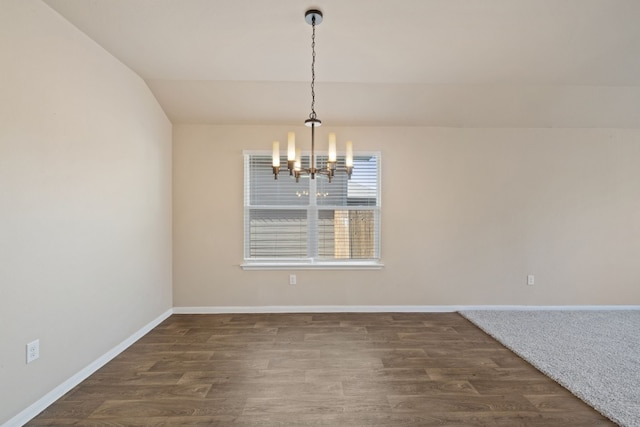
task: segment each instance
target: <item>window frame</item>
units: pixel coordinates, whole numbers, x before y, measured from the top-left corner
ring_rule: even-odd
[[[247,258],[248,247],[251,243],[248,209],[263,209],[263,207],[251,206],[247,196],[247,190],[250,177],[249,164],[251,156],[271,156],[271,151],[261,150],[243,150],[244,183],[243,188],[243,263],[239,266],[244,270],[296,270],[307,269],[322,270],[326,269],[347,270],[378,270],[384,267],[381,258],[381,222],[382,212],[381,193],[382,179],[381,172],[382,168],[381,151],[362,151],[354,152],[354,158],[360,156],[375,156],[377,177],[376,206],[338,206],[311,204],[294,207],[298,210],[304,211],[308,214],[317,213],[322,210],[350,210],[373,211],[377,221],[377,231],[374,235],[378,257],[370,259],[326,259],[314,257],[294,258],[275,257],[271,258]],[[281,170],[281,176],[277,179],[289,179],[285,164],[285,170]],[[312,190],[319,178],[316,177],[316,182],[310,182],[309,187],[305,186],[304,190]],[[269,206],[264,209],[287,209],[288,206]],[[314,237],[316,247],[319,240],[317,233],[313,236],[310,232],[309,235]],[[311,152],[301,152],[302,156],[310,156]]]

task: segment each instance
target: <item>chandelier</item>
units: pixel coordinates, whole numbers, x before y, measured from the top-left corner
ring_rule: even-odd
[[[288,132],[287,155],[287,166],[290,176],[294,176],[297,183],[301,175],[307,175],[314,180],[316,175],[324,175],[328,177],[328,181],[331,182],[337,169],[337,163],[336,140],[335,133],[329,133],[328,152],[326,168],[316,168],[315,140],[315,128],[321,126],[321,120],[317,118],[315,110],[315,61],[316,57],[315,46],[315,32],[316,26],[322,22],[323,16],[322,11],[315,9],[306,10],[305,17],[306,22],[312,26],[312,41],[311,45],[312,49],[311,80],[311,112],[308,119],[304,122],[306,126],[311,128],[311,155],[309,168],[302,168],[300,149],[295,147],[295,136],[294,132]],[[274,177],[277,181],[280,170],[280,154],[279,141],[273,141],[272,164]],[[345,167],[344,171],[350,180],[353,170],[353,150],[351,141],[347,141],[346,146]]]

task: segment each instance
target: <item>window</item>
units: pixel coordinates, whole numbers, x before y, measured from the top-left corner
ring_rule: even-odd
[[[350,181],[340,169],[344,169],[344,157],[338,157],[338,169],[330,184],[326,176],[318,176],[313,180],[303,175],[297,183],[284,167],[276,181],[273,176],[271,153],[245,153],[245,196],[244,200],[245,260],[242,268],[324,268],[380,268],[380,153],[369,154],[354,153],[354,168]],[[320,167],[326,164],[326,156],[316,155],[316,164]],[[302,157],[303,168],[308,167],[310,155]],[[287,165],[286,158],[282,157],[280,165]]]

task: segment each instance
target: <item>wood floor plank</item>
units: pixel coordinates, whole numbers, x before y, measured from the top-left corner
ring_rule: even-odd
[[[389,358],[383,358],[382,361],[384,367],[420,367],[425,369],[430,368],[458,368],[481,367],[499,367],[491,358],[486,357],[482,358],[471,358],[457,357],[453,358],[443,357],[434,358],[424,357],[396,358],[393,357]]]
[[[424,397],[439,396],[447,394],[458,396],[471,395],[477,395],[477,392],[468,381],[453,381],[443,382],[427,380],[399,381],[375,381],[365,380],[355,381],[351,380],[342,382],[343,389],[345,396],[390,395],[407,395],[414,396],[418,395]]]
[[[204,384],[199,384],[152,385],[128,385],[124,386],[121,384],[84,384],[77,388],[70,398],[79,401],[86,398],[88,400],[107,400],[112,397],[116,396],[120,399],[171,398],[204,398],[212,387],[212,384]]]
[[[265,384],[288,383],[298,382],[302,383],[307,382],[306,373],[308,371],[297,369],[247,369],[239,371],[237,370],[195,371],[187,372],[182,375],[178,382],[179,384],[194,383],[199,384],[204,383],[219,384],[228,383],[239,384],[256,383]]]
[[[227,397],[237,397],[258,398],[287,396],[304,397],[315,397],[319,399],[327,397],[334,397],[343,395],[341,382],[328,382],[315,384],[304,382],[251,383],[241,383],[236,382],[232,383],[213,384],[207,395],[208,398]]]
[[[365,368],[383,368],[383,363],[379,358],[369,357],[364,357],[357,359],[341,359],[337,358],[327,359],[272,359],[269,364],[269,369],[287,368],[308,370],[313,369],[332,369],[337,370],[342,369]]]
[[[384,426],[502,426],[506,427],[607,426],[615,425],[456,313],[266,313],[258,314],[173,315],[29,422],[33,426],[223,426],[227,427]]]
[[[184,375],[180,372],[150,372],[145,371],[141,372],[134,372],[130,373],[122,372],[97,372],[83,382],[83,385],[99,385],[103,384],[108,385],[169,385],[178,384],[181,379]]]
[[[385,396],[362,397],[363,396],[343,396],[318,399],[317,396],[310,397],[286,396],[272,398],[249,398],[242,414],[249,415],[261,415],[268,417],[274,414],[320,414],[354,412],[358,413],[369,412],[374,412],[389,413],[391,409],[388,401]]]
[[[529,411],[536,411],[536,407],[529,401],[520,395],[512,394],[508,396],[500,395],[481,395],[468,393],[466,394],[457,394],[454,399],[450,396],[437,395],[435,396],[413,395],[409,396],[395,395],[388,397],[393,412],[417,412],[419,413],[427,411],[440,412],[503,412],[510,411],[514,412]]]
[[[472,381],[479,380],[485,380],[489,382],[496,381],[504,381],[509,380],[518,381],[527,380],[536,381],[540,380],[539,371],[530,366],[522,368],[497,368],[493,367],[479,368],[426,368],[426,372],[431,379],[437,381],[464,380]]]
[[[241,359],[239,360],[216,360],[194,361],[159,361],[152,366],[148,371],[177,372],[202,371],[231,370],[254,369],[266,369],[270,362],[270,359]]]
[[[431,380],[425,369],[419,368],[380,368],[376,369],[368,368],[358,368],[348,369],[311,369],[304,371],[306,373],[305,380],[312,383],[339,381],[343,382],[348,381],[426,381]]]
[[[239,416],[246,406],[246,398],[221,398],[199,399],[157,399],[150,400],[106,400],[90,414],[89,419],[115,419],[125,417],[131,418],[143,416],[151,418],[160,417],[195,417],[224,415]]]
[[[512,392],[516,388],[524,395],[564,395],[566,391],[563,387],[558,384],[544,380],[539,380],[530,378],[519,380],[501,380],[497,379],[483,380],[470,380],[471,385],[481,394],[495,395],[496,394],[507,394]]]

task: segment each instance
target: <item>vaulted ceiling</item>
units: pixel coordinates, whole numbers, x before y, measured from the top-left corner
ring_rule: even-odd
[[[331,125],[521,127],[607,127],[640,128],[640,0],[317,0],[311,4],[295,0],[44,0],[47,4],[144,79],[173,123],[253,124],[301,124],[310,112],[311,28],[304,20],[304,12],[311,7],[322,9],[325,20],[317,27],[316,110],[322,121]]]

